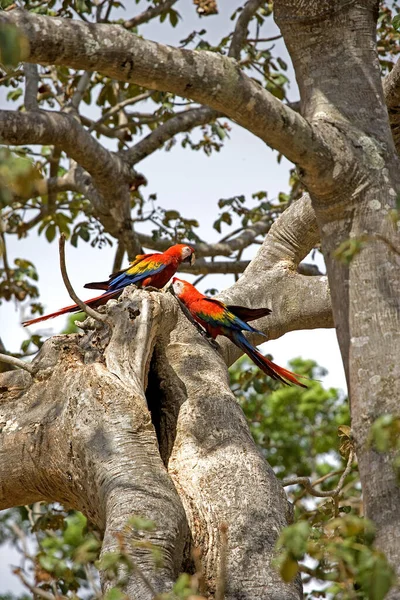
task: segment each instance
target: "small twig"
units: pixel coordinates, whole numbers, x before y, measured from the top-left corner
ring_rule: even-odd
[[[247,42],[258,43],[265,43],[275,41],[280,39],[283,37],[282,34],[280,34],[267,38],[249,38],[246,40]]]
[[[11,529],[20,540],[21,542],[22,548],[22,552],[25,558],[33,559],[29,552],[28,550],[27,543],[27,536],[26,536],[24,531],[15,523],[11,523],[10,526]]]
[[[240,57],[240,52],[242,47],[246,40],[248,32],[248,26],[250,21],[259,8],[263,4],[264,0],[248,0],[238,18],[236,24],[228,54],[229,56],[238,60]]]
[[[60,266],[62,276],[64,284],[71,298],[81,309],[84,312],[90,317],[102,323],[108,323],[109,325],[107,318],[103,315],[94,310],[89,306],[84,303],[76,294],[71,284],[67,273],[65,259],[65,235],[61,234],[59,242],[59,246]]]
[[[22,572],[20,568],[15,568],[13,572],[20,580],[26,588],[28,588],[30,592],[35,595],[46,600],[57,600],[66,599],[66,597],[64,596],[57,595],[57,597],[51,593],[44,590],[31,584],[26,578]]]
[[[91,71],[85,71],[81,76],[78,83],[77,87],[72,97],[71,101],[71,105],[72,109],[78,112],[79,105],[86,90],[90,82],[91,77],[92,73]]]
[[[216,586],[215,600],[225,600],[225,593],[227,569],[227,560],[228,538],[227,534],[228,532],[228,525],[225,523],[221,523],[220,528],[220,538],[221,542],[220,547],[220,555],[219,568]]]
[[[161,2],[153,7],[147,9],[135,17],[131,19],[124,22],[123,25],[126,29],[130,29],[148,21],[160,15],[164,12],[170,9],[178,0],[164,0],[164,2]]]
[[[12,356],[3,354],[0,354],[0,362],[6,363],[24,370],[31,374],[33,373],[33,369],[32,365]]]
[[[93,574],[89,565],[84,565],[84,568],[86,576],[88,581],[91,586],[95,596],[96,599],[102,600],[103,596],[100,589],[99,589],[93,576]]]
[[[36,64],[24,63],[25,85],[24,103],[26,110],[30,110],[34,111],[39,109],[37,98],[38,91],[39,77],[38,68]]]
[[[124,244],[122,240],[118,240],[116,253],[115,254],[112,271],[114,273],[120,270],[122,265],[123,258],[125,253],[125,248]]]
[[[89,132],[96,128],[96,127],[100,125],[106,120],[115,114],[121,109],[145,100],[151,97],[155,92],[153,91],[148,91],[135,97],[126,99],[122,101],[115,105],[103,114],[97,121],[93,122],[89,129]]]
[[[314,486],[317,482],[312,483],[308,477],[296,477],[282,481],[283,487],[287,487],[293,485],[303,485],[306,490],[313,496],[318,497],[330,497],[335,498],[339,495],[342,490],[344,482],[351,470],[354,457],[354,450],[350,449],[349,455],[346,466],[342,474],[336,487],[332,490],[324,491],[320,490],[316,490]]]

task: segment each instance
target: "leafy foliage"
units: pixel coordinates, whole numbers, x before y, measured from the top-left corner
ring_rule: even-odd
[[[306,390],[298,387],[283,387],[270,379],[248,362],[247,358],[242,358],[231,371],[231,383],[249,421],[252,433],[261,450],[280,478],[288,484],[287,489],[294,508],[295,523],[284,529],[278,542],[276,564],[284,580],[291,581],[300,571],[307,586],[306,598],[325,598],[382,600],[395,581],[393,571],[382,554],[374,548],[374,525],[362,517],[361,494],[358,474],[350,464],[349,473],[336,495],[345,460],[349,461],[353,446],[349,424],[349,411],[346,398],[336,388],[325,389],[317,379],[327,373],[312,361],[297,359],[291,361],[290,366],[297,373],[311,377]],[[371,432],[371,442],[383,451],[389,445],[398,444],[398,419],[389,416],[376,422]],[[310,484],[310,489],[304,486],[304,477]]]

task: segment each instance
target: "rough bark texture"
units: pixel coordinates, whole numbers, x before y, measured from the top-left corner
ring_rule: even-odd
[[[146,40],[127,31],[119,26],[98,24],[94,25],[67,19],[45,17],[19,10],[14,10],[0,15],[0,22],[15,23],[29,40],[30,54],[26,61],[42,64],[64,64],[79,69],[97,70],[115,79],[134,82],[149,88],[173,92],[205,104],[231,117],[272,146],[280,150],[292,160],[314,170],[329,159],[329,151],[318,135],[300,115],[286,106],[241,71],[236,61],[212,52],[178,49]]]
[[[131,575],[127,589],[130,598],[153,598],[153,591],[168,591],[182,567],[190,568],[194,548],[200,549],[205,585],[204,592],[214,596],[221,567],[221,527],[227,527],[227,599],[301,598],[301,583],[284,584],[271,564],[278,532],[291,520],[290,508],[282,488],[271,469],[259,453],[251,437],[242,412],[229,388],[225,362],[177,310],[176,302],[169,294],[134,291],[128,288],[119,301],[110,301],[106,309],[113,328],[99,326],[88,320],[83,326],[87,332],[81,335],[55,337],[46,342],[33,364],[33,375],[20,371],[7,372],[0,377],[1,413],[0,508],[46,500],[55,500],[80,510],[104,532],[103,552],[118,549],[118,536],[122,533],[128,544],[130,554],[141,570]],[[158,546],[164,555],[163,569],[155,569],[152,554],[133,544],[139,539],[126,523],[133,514],[145,517],[157,523],[157,529],[146,534],[146,540]]]
[[[318,183],[306,177],[318,221],[331,290],[333,311],[350,392],[353,433],[356,441],[358,459],[367,515],[376,523],[378,531],[377,541],[400,575],[400,490],[390,454],[378,454],[369,447],[368,438],[371,425],[378,416],[385,413],[397,414],[400,389],[400,367],[397,359],[400,355],[400,312],[399,237],[397,227],[390,217],[390,211],[396,208],[396,197],[400,188],[399,162],[392,138],[383,93],[375,41],[377,2],[371,0],[367,2],[304,3],[294,0],[276,0],[275,14],[293,61],[301,93],[302,115],[325,131],[334,128],[339,142],[340,159],[335,167],[331,184],[322,191]],[[335,257],[335,249],[352,238],[358,238],[362,243],[361,250],[347,266]],[[399,590],[393,590],[392,597],[396,598]],[[342,68],[333,69],[339,62]]]
[[[352,421],[367,515],[378,525],[377,542],[400,574],[400,495],[390,453],[376,454],[367,444],[370,427],[379,414],[396,413],[400,388],[400,307],[399,234],[391,216],[400,187],[398,160],[385,103],[386,95],[396,143],[396,124],[393,118],[399,99],[398,67],[382,89],[375,40],[377,4],[374,0],[274,0],[275,16],[292,58],[301,94],[301,116],[288,108],[242,73],[236,59],[248,22],[245,14],[235,32],[230,58],[213,53],[175,49],[142,39],[117,26],[66,21],[13,10],[0,15],[2,21],[16,24],[31,43],[28,63],[53,64],[99,71],[114,78],[180,94],[208,105],[175,117],[127,153],[104,155],[105,164],[116,161],[112,170],[129,179],[130,167],[177,132],[225,113],[296,163],[309,194],[293,204],[271,228],[262,247],[239,281],[221,296],[230,303],[272,307],[272,315],[255,324],[272,338],[294,329],[332,326],[331,306],[350,389]],[[49,340],[34,363],[34,374],[15,372],[2,374],[1,508],[50,498],[80,508],[105,531],[105,549],[115,546],[114,532],[123,530],[128,515],[139,513],[156,521],[158,528],[148,536],[165,551],[164,569],[155,572],[149,557],[134,546],[131,553],[156,590],[168,590],[178,570],[190,560],[190,548],[200,547],[206,590],[213,597],[221,562],[221,525],[228,527],[226,599],[294,599],[302,597],[298,582],[286,587],[271,566],[274,542],[289,516],[287,502],[271,470],[257,453],[242,415],[228,387],[226,369],[239,355],[231,343],[221,343],[221,357],[175,311],[175,304],[167,295],[138,292],[107,308],[115,322],[114,329]],[[113,206],[106,198],[111,185],[91,161],[95,143],[85,137],[89,154],[79,159],[91,176],[83,185],[105,221],[111,216],[116,237],[132,232],[127,224],[128,201]],[[0,123],[5,143],[30,143],[46,139],[46,129],[53,117],[33,110],[42,127],[31,129],[29,113],[12,116],[0,112]],[[305,277],[297,273],[298,265],[320,237],[327,265],[331,297],[325,277]],[[203,256],[228,255],[269,225],[262,222],[231,241],[218,245],[198,245]],[[339,246],[353,238],[360,240],[359,250],[347,265],[334,256]],[[131,598],[152,597],[148,585],[136,574],[128,584]],[[31,130],[29,137],[16,137],[18,120]],[[67,132],[59,144],[74,156]],[[251,0],[246,9],[255,11],[261,3]],[[143,235],[139,240],[153,248],[151,239]],[[144,389],[151,413],[146,409]]]

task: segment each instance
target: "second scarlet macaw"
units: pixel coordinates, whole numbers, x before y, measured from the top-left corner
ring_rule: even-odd
[[[164,253],[157,253],[138,255],[136,257],[129,267],[125,269],[112,274],[107,281],[89,283],[84,286],[85,288],[105,290],[103,294],[85,301],[88,306],[95,307],[106,303],[109,299],[118,297],[126,286],[133,284],[143,287],[149,286],[160,289],[166,285],[170,279],[176,272],[182,262],[189,262],[193,264],[195,259],[194,248],[185,244],[176,244],[167,249]],[[80,307],[75,304],[63,308],[56,312],[23,322],[23,326],[28,326],[64,314],[82,311]]]
[[[204,327],[210,336],[215,339],[219,335],[226,336],[248,356],[261,370],[272,378],[286,384],[290,382],[305,388],[307,387],[298,380],[298,375],[277,365],[262,355],[243,335],[243,331],[251,332],[266,336],[248,324],[248,322],[268,315],[271,311],[267,308],[252,309],[239,306],[227,305],[216,299],[210,298],[202,294],[189,282],[174,277],[172,286],[175,294],[183,303],[197,322]]]

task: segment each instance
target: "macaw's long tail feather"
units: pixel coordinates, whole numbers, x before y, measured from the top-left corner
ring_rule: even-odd
[[[81,312],[81,308],[78,305],[74,304],[63,308],[58,311],[33,319],[24,322],[21,324],[25,327],[65,314],[77,312]],[[118,296],[122,293],[122,290],[118,290],[112,292],[106,293],[94,298],[85,301],[85,304],[93,308],[100,306],[106,303],[109,299],[114,298]]]
[[[234,314],[241,319],[246,322],[258,319],[268,315],[272,312],[269,308],[258,308],[254,309],[240,306],[232,305],[228,305],[227,308]]]
[[[240,347],[259,368],[270,377],[287,385],[289,382],[307,389],[307,386],[298,380],[298,377],[303,377],[277,365],[264,356],[255,348],[251,344],[244,336],[242,333],[238,335],[235,335],[233,340],[236,345]]]
[[[105,281],[103,282],[96,282],[86,283],[84,286],[84,288],[95,289],[107,290],[109,286],[109,281]]]

